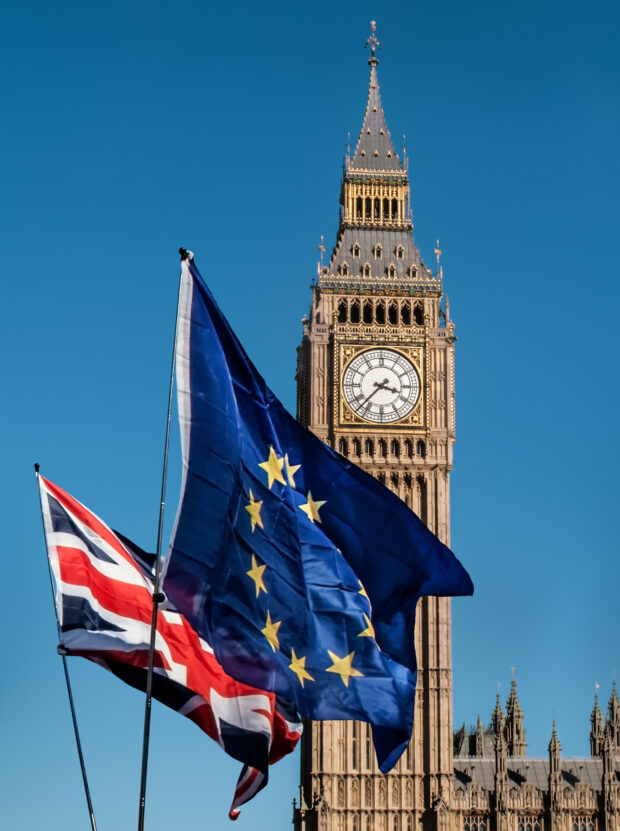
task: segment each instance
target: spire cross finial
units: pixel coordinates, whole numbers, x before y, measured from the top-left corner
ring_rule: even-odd
[[[320,253],[320,261],[321,267],[323,264],[323,258],[325,250],[324,241],[324,235],[321,235],[321,241],[318,247],[318,249]]]
[[[376,21],[371,20],[371,33],[370,37],[366,40],[366,45],[370,44],[371,48],[371,54],[374,58],[376,47],[382,46],[375,34],[376,30]]]
[[[513,676],[513,678],[515,678],[517,674],[517,670],[515,667],[511,667],[511,671]]]

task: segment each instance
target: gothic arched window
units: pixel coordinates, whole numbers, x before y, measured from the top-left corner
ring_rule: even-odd
[[[382,255],[382,247],[381,245],[377,243],[374,247],[373,251],[375,259],[380,258]]]
[[[402,245],[399,245],[396,250],[396,258],[402,260],[404,256],[404,249]]]
[[[353,455],[359,457],[361,453],[361,443],[359,439],[358,438],[354,438],[352,442],[353,451]]]
[[[416,454],[424,459],[426,455],[426,447],[425,443],[422,439],[418,439],[416,446]]]
[[[388,307],[388,319],[390,324],[395,325],[398,323],[398,309],[396,303],[391,302]]]
[[[391,279],[394,279],[396,275],[396,269],[394,265],[395,264],[390,264],[389,268],[388,269],[388,274]]]
[[[371,268],[369,263],[366,263],[363,268],[363,276],[366,277],[370,277],[371,275]]]
[[[352,253],[353,257],[359,257],[360,253],[360,247],[358,243],[355,243],[352,248]],[[361,197],[359,200],[361,207]]]
[[[362,210],[363,208],[362,197],[357,197],[356,202],[356,218],[359,220],[363,219],[362,218]]]
[[[411,440],[407,439],[406,439],[404,443],[405,450],[405,454],[408,458],[412,458],[413,456],[413,444]]]
[[[374,443],[372,439],[368,438],[365,439],[364,447],[365,453],[372,456],[374,452]]]
[[[420,304],[416,304],[414,308],[414,320],[417,325],[422,326],[424,322],[423,308]]]
[[[378,446],[379,444],[379,455],[384,458],[388,457],[387,456],[387,442],[383,439],[379,439]]]
[[[389,199],[384,197],[383,202],[383,219],[385,220],[389,220],[390,216],[390,206]]]
[[[366,197],[365,202],[365,219],[369,219],[371,218],[372,210],[372,201],[370,197]]]
[[[350,312],[350,322],[356,324],[360,322],[360,308],[359,301],[355,300],[351,303]]]
[[[347,276],[349,272],[348,265],[345,261],[341,266],[341,275],[346,276]]]
[[[376,322],[381,325],[385,324],[385,306],[383,301],[378,301],[375,310],[375,314]]]
[[[399,457],[400,453],[400,444],[398,440],[394,439],[393,438],[390,445],[390,449],[391,455]]]
[[[343,298],[338,305],[338,323],[346,323],[347,321],[348,313],[347,302]]]
[[[372,302],[368,300],[364,303],[363,310],[363,322],[367,324],[371,324],[373,319],[373,313]]]
[[[401,309],[401,320],[404,325],[410,325],[411,321],[411,313],[410,304],[408,300],[402,304]]]
[[[348,456],[348,443],[346,438],[340,437],[338,445],[338,450],[341,455]]]
[[[379,198],[375,198],[374,203],[374,219],[379,221],[380,217],[380,202]]]
[[[392,200],[392,219],[394,220],[398,218],[398,201],[395,197]]]

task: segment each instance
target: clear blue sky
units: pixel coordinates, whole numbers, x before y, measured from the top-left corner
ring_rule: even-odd
[[[438,236],[457,335],[457,439],[452,492],[454,549],[474,576],[476,596],[453,602],[454,724],[490,717],[498,681],[504,701],[515,665],[531,754],[544,755],[554,713],[565,753],[585,756],[595,681],[606,704],[619,655],[617,308],[620,293],[617,254],[620,178],[620,14],[616,2],[451,0],[399,4],[388,12],[363,0],[356,4],[129,2],[26,2],[3,5],[0,47],[2,193],[0,227],[3,297],[0,305],[4,384],[2,475],[4,661],[0,685],[2,824],[8,829],[73,831],[87,826],[56,641],[32,463],[145,548],[154,548],[179,245],[188,246],[250,354],[282,401],[293,409],[295,359],[322,232],[331,248],[337,231],[339,179],[348,130],[356,139],[366,102],[368,20],[378,19],[381,94],[395,144],[406,132],[413,188],[415,239],[428,263]],[[100,831],[136,828],[143,697],[87,662],[72,661],[75,691]],[[157,705],[154,714],[147,820],[149,831],[186,827],[223,829],[238,767],[187,721]],[[271,785],[238,820],[239,829],[289,828],[298,767],[297,756],[273,769]],[[173,507],[180,476],[176,432],[169,493]]]

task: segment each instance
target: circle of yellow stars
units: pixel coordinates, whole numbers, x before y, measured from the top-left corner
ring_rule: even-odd
[[[287,453],[279,457],[274,448],[270,446],[267,460],[259,463],[259,467],[267,473],[267,483],[270,491],[275,482],[295,488],[295,475],[302,465],[291,463]],[[341,657],[331,650],[326,650],[332,663],[324,670],[338,675],[347,688],[352,677],[363,677],[363,673],[353,666],[355,650]],[[269,594],[264,579],[267,566],[258,562],[256,555],[251,554],[251,568],[245,573],[254,583],[256,600],[262,592]],[[312,682],[316,680],[306,668],[307,656],[298,656],[292,647],[289,666],[303,688],[306,680]],[[282,621],[273,621],[268,610],[265,625],[261,631],[274,652],[281,649],[278,634]],[[252,534],[257,526],[264,530],[261,512],[263,500],[256,500],[250,488],[249,493],[249,503],[244,506],[249,515]],[[304,504],[299,505],[299,509],[304,512],[312,523],[321,523],[320,509],[326,504],[325,500],[315,500],[309,490]],[[375,638],[374,628],[369,616],[363,613],[365,627],[357,636]],[[367,598],[366,592],[360,581],[360,594]]]

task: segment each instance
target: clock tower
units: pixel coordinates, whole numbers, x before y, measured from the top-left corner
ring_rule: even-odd
[[[370,45],[368,101],[355,153],[347,153],[340,196],[340,221],[336,243],[327,265],[321,261],[298,356],[298,419],[324,441],[393,490],[445,544],[450,542],[449,482],[454,438],[454,328],[443,291],[438,248],[436,272],[425,265],[414,242],[407,160],[397,155],[386,123],[379,92],[374,22]],[[448,831],[451,826],[453,755],[450,599],[426,597],[419,601],[414,635],[419,666],[413,734],[409,748],[389,775],[378,772],[368,724],[356,722],[308,722],[302,740],[300,804],[294,813],[297,831]]]

